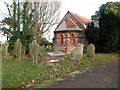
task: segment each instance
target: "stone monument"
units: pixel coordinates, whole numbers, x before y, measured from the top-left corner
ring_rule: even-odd
[[[59,43],[57,42],[53,44],[53,52],[55,53],[59,53],[60,51]]]
[[[79,62],[80,60],[81,58],[82,60],[83,54],[83,50],[84,44],[80,43],[79,42],[76,46],[76,49],[72,51],[71,55],[71,59],[76,61]]]
[[[52,50],[53,48],[53,52],[48,52],[41,57],[45,58],[65,58],[66,54],[60,51],[60,47],[58,42],[55,42],[53,45]]]
[[[87,48],[87,57],[90,58],[94,58],[95,56],[95,46],[93,44],[89,44]]]

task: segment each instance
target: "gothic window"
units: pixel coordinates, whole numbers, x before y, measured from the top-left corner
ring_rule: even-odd
[[[63,44],[63,36],[61,34],[61,44]]]
[[[71,44],[75,44],[75,38],[73,34],[71,36]]]
[[[63,44],[63,35],[60,35],[60,44]]]

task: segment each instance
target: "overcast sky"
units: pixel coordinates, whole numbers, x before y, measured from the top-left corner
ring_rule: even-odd
[[[80,15],[88,18],[91,19],[91,16],[95,14],[95,11],[98,11],[100,6],[103,4],[104,4],[111,1],[113,2],[117,2],[120,0],[62,0],[61,13],[61,17],[65,16],[64,15],[68,10],[72,12]]]
[[[120,0],[61,0],[62,2],[61,8],[60,11],[60,21],[62,19],[68,10],[72,12],[81,15],[79,16],[83,16],[87,18],[91,19],[91,16],[95,14],[95,11],[98,11],[100,6],[103,4],[104,4],[111,1],[113,2],[117,2]],[[2,7],[2,11],[6,12],[6,11],[3,4],[2,4],[1,0],[0,1],[0,6]],[[6,37],[1,37],[0,35],[0,41],[5,41],[6,39]],[[53,32],[51,32],[51,38],[53,38]],[[0,17],[0,21],[2,19],[1,15]],[[51,30],[54,31],[54,29]]]

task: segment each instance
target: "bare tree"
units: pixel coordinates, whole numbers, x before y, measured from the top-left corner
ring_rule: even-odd
[[[34,7],[36,11],[35,11],[33,19],[36,23],[34,27],[33,28],[33,32],[35,39],[37,39],[38,44],[43,34],[48,31],[56,24],[57,24],[57,22],[59,14],[59,9],[61,5],[61,2],[56,0],[57,1],[45,0],[41,0],[41,2],[34,2]]]
[[[36,1],[38,2],[34,2],[37,0],[32,1],[33,0],[10,0],[12,2],[17,1],[15,2],[19,2],[20,1],[19,5],[15,3],[11,4],[8,3],[3,1],[7,7],[8,11],[8,13],[9,13],[7,17],[13,18],[11,23],[10,24],[12,28],[13,26],[13,31],[15,30],[19,31],[22,30],[24,34],[25,29],[30,31],[29,29],[31,29],[30,27],[32,27],[32,32],[33,31],[32,33],[35,38],[39,42],[41,38],[44,35],[42,34],[46,34],[46,32],[50,30],[56,23],[57,25],[57,23],[59,16],[59,9],[61,5],[61,4],[60,0],[38,0]],[[32,18],[30,19],[29,20],[30,14],[31,13],[32,13],[31,15],[33,14]],[[26,6],[25,3],[26,1],[28,2]],[[32,12],[32,10],[34,10],[35,8],[35,11]],[[18,24],[17,26],[13,24]],[[13,6],[18,5],[15,7]],[[28,18],[26,17],[29,16]],[[12,4],[12,8],[11,6]],[[21,14],[18,14],[19,13]],[[34,24],[36,25],[33,25]]]

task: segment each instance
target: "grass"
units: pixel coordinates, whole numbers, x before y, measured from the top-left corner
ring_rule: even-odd
[[[41,49],[41,55],[43,55],[47,53],[48,52],[52,52],[52,49],[49,50]]]
[[[2,47],[0,45],[0,90],[2,87],[2,66],[1,68],[2,64],[2,57],[1,53],[2,51]]]
[[[74,64],[69,58],[70,55],[66,55],[68,56],[68,59],[59,61],[60,62],[56,62],[52,63],[56,66],[51,66],[46,63],[47,60],[45,60],[39,61],[39,64],[33,64],[32,61],[31,61],[24,59],[20,61],[15,60],[11,59],[7,60],[2,60],[2,88],[26,88],[30,87],[35,88],[40,88],[48,86],[54,83],[59,80],[64,79],[66,79],[70,77],[70,73],[77,70],[85,70],[87,68],[91,68],[105,64],[111,62],[113,62],[118,59],[117,56],[117,54],[115,53],[105,54],[106,53],[102,54],[96,54],[95,59],[89,59],[87,58],[87,54],[84,54],[83,58],[80,63],[81,64]],[[46,52],[42,52],[43,55]],[[57,69],[57,71],[54,70]],[[42,62],[43,61],[45,62]]]
[[[31,63],[33,62],[29,62],[25,60],[23,60],[19,62],[20,61],[10,60],[4,60],[3,63],[2,68],[3,66],[2,70],[3,76],[2,75],[3,81],[2,79],[3,84],[3,88],[15,87],[19,86],[23,86],[24,84],[28,84],[30,82],[34,79],[36,82],[36,78],[38,80],[39,78],[38,76],[40,73],[41,77],[41,79],[44,79],[44,75],[43,77],[42,74],[45,74],[44,70],[46,69],[40,65],[36,65]],[[4,64],[5,62],[5,66]],[[40,67],[42,68],[39,68]],[[38,72],[39,71],[41,72]]]
[[[30,85],[32,86],[36,86],[38,84],[36,83],[47,82],[45,81],[50,79],[50,76],[55,76],[55,78],[57,78],[57,74],[59,73],[54,73],[56,72],[52,70],[52,73],[48,72],[51,71],[51,68],[46,67],[46,66],[44,63],[43,65],[39,64],[38,65],[34,64],[33,63],[26,60],[17,61],[13,60],[5,60],[3,61],[2,70],[2,87],[5,88],[13,88],[13,87],[15,88],[24,87],[24,85],[32,84],[32,80],[34,80],[36,84],[36,85]]]

